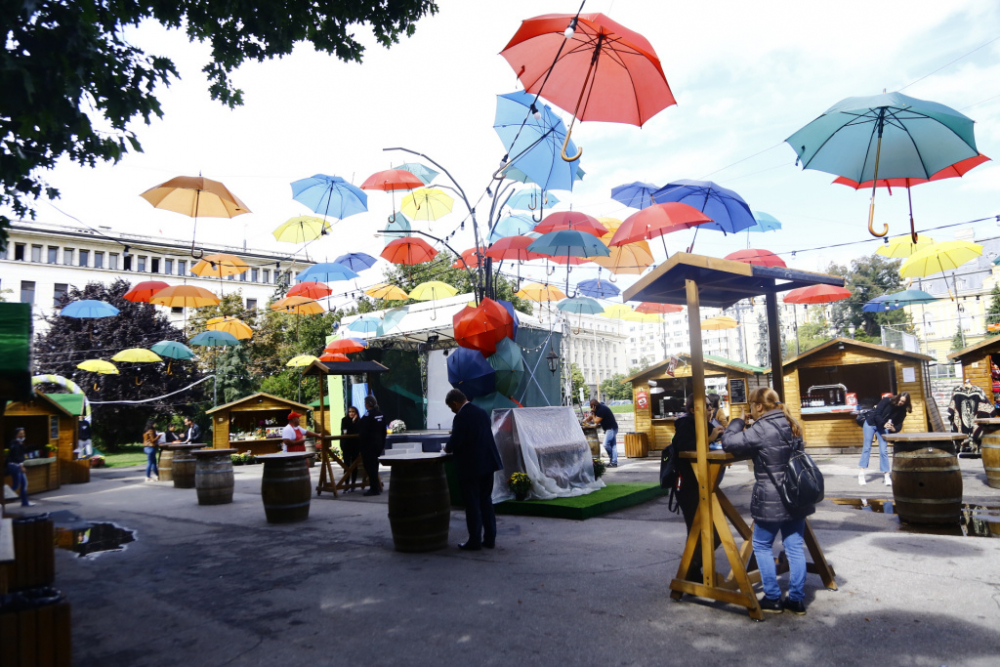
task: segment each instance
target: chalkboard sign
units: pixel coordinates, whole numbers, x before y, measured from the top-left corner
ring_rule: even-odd
[[[58,442],[59,438],[59,417],[54,415],[50,417],[50,442],[54,445]]]
[[[743,379],[732,379],[730,382],[730,390],[729,392],[730,404],[743,404],[747,403],[746,381]]]

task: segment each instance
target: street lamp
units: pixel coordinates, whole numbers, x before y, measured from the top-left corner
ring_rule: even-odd
[[[550,371],[553,375],[559,370],[560,362],[560,357],[552,349],[546,357],[547,364]]]

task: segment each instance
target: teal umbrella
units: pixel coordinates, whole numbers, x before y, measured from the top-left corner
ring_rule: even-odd
[[[406,315],[408,311],[408,307],[403,306],[386,311],[381,321],[378,325],[376,331],[376,336],[384,336],[400,323]]]
[[[198,334],[190,339],[189,344],[197,346],[206,346],[210,347],[221,346],[230,346],[239,345],[240,341],[231,334],[223,331],[213,331],[209,330]]]
[[[512,401],[498,392],[493,393],[478,397],[471,400],[472,403],[485,410],[485,411],[491,415],[493,410],[515,408],[519,406]]]
[[[425,184],[429,184],[439,173],[439,172],[420,163],[406,163],[394,168],[408,171],[413,174]]]
[[[604,312],[605,308],[599,304],[596,300],[588,297],[573,297],[575,298],[566,299],[559,302],[556,307],[565,312],[577,314],[596,314]]]
[[[511,338],[504,338],[496,344],[496,352],[486,359],[496,372],[496,391],[504,397],[513,395],[522,381],[525,371],[523,356],[521,349]]]
[[[193,357],[195,353],[188,347],[180,342],[172,341],[161,341],[151,346],[151,350],[162,357],[173,359],[189,359]]]
[[[580,258],[606,257],[610,255],[609,248],[599,239],[594,235],[571,229],[562,229],[542,235],[529,246],[527,251],[558,258],[563,257],[567,259],[566,289],[569,293],[569,277],[570,265],[569,258],[573,257]]]
[[[402,213],[395,212],[390,218],[384,229],[390,230],[383,235],[386,246],[392,241],[407,236],[413,227],[410,222]]]

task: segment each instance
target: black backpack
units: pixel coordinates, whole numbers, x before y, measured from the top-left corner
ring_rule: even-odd
[[[671,444],[664,449],[661,455],[660,480],[660,487],[667,490],[668,502],[668,510],[674,513],[680,512],[679,503],[676,495],[678,476],[679,474],[677,468],[678,458],[676,448]]]
[[[804,450],[804,441],[799,437],[792,444],[793,451],[785,468],[782,483],[778,484],[770,470],[764,466],[766,472],[777,489],[784,505],[789,512],[794,514],[798,510],[806,509],[822,501],[824,497],[824,479],[822,474],[811,457]]]

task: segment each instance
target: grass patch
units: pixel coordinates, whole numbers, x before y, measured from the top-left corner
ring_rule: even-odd
[[[614,405],[609,407],[613,413],[617,414],[630,413],[634,412],[634,405]]]
[[[116,452],[101,452],[105,459],[105,467],[127,467],[141,465],[145,465],[147,460],[146,455],[141,444],[119,446]]]
[[[608,483],[604,488],[586,495],[548,500],[506,501],[497,505],[495,509],[498,514],[507,514],[583,520],[643,503],[664,494],[665,490],[655,483]]]

